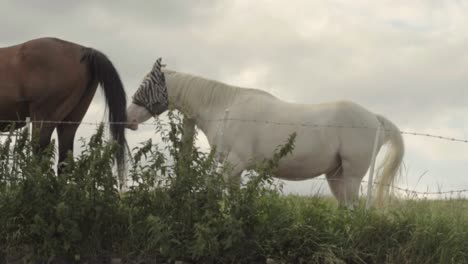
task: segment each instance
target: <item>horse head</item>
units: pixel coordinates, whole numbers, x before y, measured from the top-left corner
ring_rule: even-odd
[[[155,117],[166,111],[168,108],[168,95],[165,77],[161,68],[166,65],[161,65],[161,58],[158,58],[154,64],[152,69],[145,77],[137,90],[132,97],[132,103],[127,109],[127,118],[128,122],[126,127],[132,130],[137,130],[140,123],[144,122],[150,118]]]

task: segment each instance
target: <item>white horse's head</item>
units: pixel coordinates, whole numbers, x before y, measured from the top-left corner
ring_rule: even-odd
[[[142,123],[153,117],[157,116],[164,112],[168,109],[168,93],[164,74],[161,69],[161,57],[155,63],[151,71],[146,76],[138,89],[132,97],[132,103],[127,109],[127,123],[126,127],[133,130],[138,130],[138,124]]]

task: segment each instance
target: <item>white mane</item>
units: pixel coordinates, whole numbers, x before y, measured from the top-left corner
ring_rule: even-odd
[[[202,107],[208,107],[221,105],[226,106],[230,105],[239,95],[266,96],[272,98],[277,98],[269,93],[261,90],[236,86],[205,78],[185,73],[175,71],[163,68],[168,84],[169,93],[179,102],[187,102],[189,97],[192,103],[198,104],[190,106],[195,108]]]

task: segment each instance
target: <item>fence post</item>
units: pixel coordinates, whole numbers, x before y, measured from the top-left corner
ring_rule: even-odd
[[[226,126],[227,121],[229,117],[229,109],[225,109],[225,111],[221,127],[219,134],[218,141],[216,146],[218,154],[218,165],[216,171],[216,172],[220,172],[224,163],[224,161],[225,157],[223,156],[224,148],[224,143],[223,141],[224,137],[224,133]]]
[[[32,132],[31,119],[30,117],[26,117],[26,128],[28,132],[29,141],[31,142],[32,140]]]
[[[381,129],[380,123],[377,127],[374,143],[370,168],[369,173],[368,186],[367,191],[367,195],[366,208],[369,209],[371,205],[372,188],[373,186],[374,171],[377,153],[377,149],[379,141]]]

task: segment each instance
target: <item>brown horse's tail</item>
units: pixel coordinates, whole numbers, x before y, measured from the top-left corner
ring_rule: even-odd
[[[127,121],[126,112],[126,94],[120,77],[116,69],[106,55],[97,50],[90,48],[85,48],[82,57],[81,61],[87,63],[91,77],[91,83],[99,82],[104,92],[106,102],[109,109],[109,113],[110,131],[113,139],[118,143],[119,147],[116,155],[116,159],[118,167],[120,184],[122,184],[124,170],[125,168],[125,146],[126,142],[125,135],[125,122]]]

